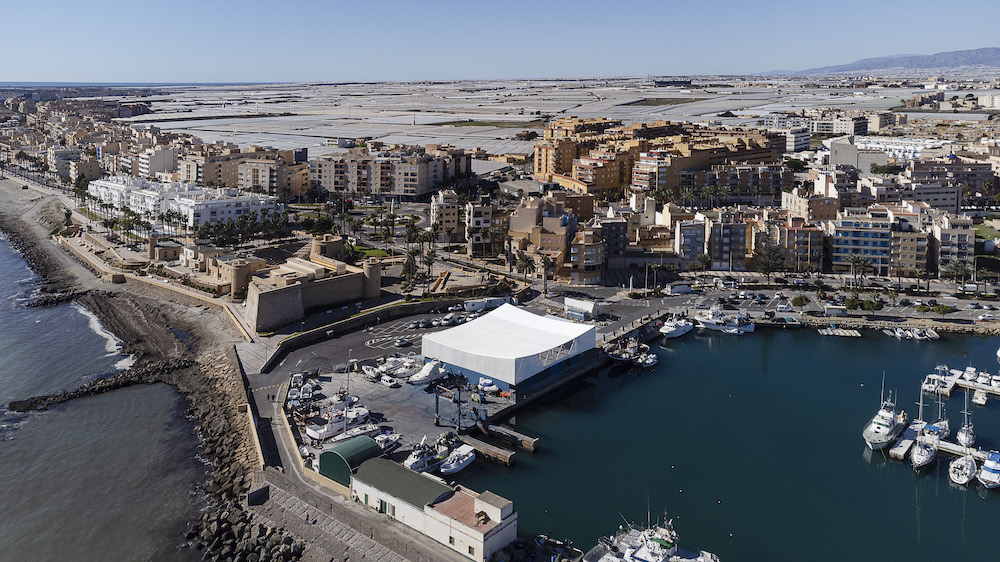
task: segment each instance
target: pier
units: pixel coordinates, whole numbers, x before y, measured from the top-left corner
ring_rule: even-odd
[[[822,328],[818,329],[818,333],[825,336],[830,336],[849,337],[858,338],[862,337],[860,331],[851,329],[831,328]]]
[[[973,381],[967,381],[962,376],[963,372],[956,369],[951,369],[949,375],[942,380],[942,385],[938,387],[937,392],[946,397],[950,397],[957,387],[967,391],[971,394],[981,390],[986,393],[989,397],[996,398],[1000,398],[1000,388],[987,384],[980,384]]]
[[[926,436],[918,436],[916,442],[928,444],[935,447],[939,454],[942,453],[957,457],[966,455],[966,448],[959,444],[937,439]],[[986,452],[969,447],[968,451],[979,463],[983,463],[986,458]]]
[[[904,431],[902,435],[896,443],[890,450],[889,454],[891,458],[902,461],[905,460],[917,437],[919,429],[923,428],[924,422],[918,420],[911,423]]]
[[[510,466],[514,464],[515,452],[510,450],[493,445],[467,435],[462,435],[461,440],[465,443],[471,446],[480,454],[487,458],[505,465]]]
[[[507,440],[516,445],[530,452],[536,452],[538,438],[525,435],[512,428],[501,425],[494,425],[490,424],[485,427],[485,434],[494,435]]]

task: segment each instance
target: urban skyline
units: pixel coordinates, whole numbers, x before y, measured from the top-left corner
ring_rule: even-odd
[[[319,81],[388,81],[582,77],[636,75],[751,74],[781,69],[798,70],[865,58],[910,53],[928,53],[985,47],[997,5],[980,1],[962,6],[982,16],[962,23],[962,33],[941,32],[936,19],[927,16],[939,7],[931,2],[908,3],[902,12],[896,6],[846,1],[833,13],[824,6],[775,1],[748,5],[732,2],[676,7],[670,3],[624,2],[611,7],[595,2],[505,3],[502,7],[452,2],[425,4],[380,3],[377,9],[368,4],[304,2],[282,7],[277,17],[263,15],[276,7],[256,0],[237,4],[180,2],[168,9],[122,12],[113,1],[79,4],[60,0],[47,3],[46,18],[37,18],[33,7],[18,4],[7,8],[10,20],[22,23],[5,31],[0,43],[9,50],[29,49],[33,56],[11,58],[1,80],[27,82],[150,83],[245,83]],[[866,36],[858,35],[867,22],[893,22]],[[585,34],[588,48],[581,51],[579,32]]]

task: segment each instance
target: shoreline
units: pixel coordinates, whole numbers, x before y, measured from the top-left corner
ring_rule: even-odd
[[[252,514],[241,506],[240,499],[249,489],[254,472],[259,469],[253,442],[251,422],[241,409],[248,401],[234,344],[242,340],[222,314],[205,310],[182,296],[136,283],[113,285],[103,283],[90,269],[50,241],[50,232],[62,218],[62,205],[56,198],[21,189],[16,181],[0,180],[0,230],[32,271],[40,277],[38,297],[25,306],[51,306],[71,301],[94,316],[103,328],[121,343],[121,354],[135,358],[131,368],[86,383],[73,390],[16,400],[7,405],[11,411],[43,410],[67,401],[142,384],[166,383],[176,389],[188,403],[183,415],[195,419],[199,454],[213,466],[204,487],[213,501],[201,518],[188,523],[186,532],[176,538],[179,545],[219,559],[237,559],[254,553],[260,558],[280,556],[287,550],[293,559],[300,557],[306,546],[284,530],[254,523]],[[178,330],[188,334],[183,341],[177,337]]]

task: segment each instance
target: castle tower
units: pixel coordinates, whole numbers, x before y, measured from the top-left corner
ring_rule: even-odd
[[[364,282],[363,293],[363,298],[367,300],[379,297],[381,293],[381,267],[379,261],[375,259],[369,259],[364,262],[363,267]]]

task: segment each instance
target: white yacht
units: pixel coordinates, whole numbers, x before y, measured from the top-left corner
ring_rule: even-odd
[[[676,320],[666,320],[660,328],[658,332],[666,338],[676,338],[685,335],[695,327],[691,321],[684,319],[678,319]]]
[[[432,360],[423,366],[423,368],[416,374],[410,377],[406,382],[413,384],[424,383],[428,383],[443,377],[448,373],[441,367],[440,361]]]
[[[990,451],[987,455],[984,463],[977,476],[980,483],[988,489],[992,489],[1000,487],[1000,452],[994,451]]]
[[[921,385],[921,391],[925,393],[932,394],[936,393],[941,383],[940,378],[937,374],[928,374]]]
[[[985,406],[987,402],[987,395],[985,391],[981,389],[977,389],[974,394],[972,399],[972,403],[979,406]]]
[[[990,385],[995,389],[1000,389],[1000,374],[996,375],[991,376],[991,381]]]
[[[755,326],[747,313],[740,311],[736,316],[727,316],[720,305],[714,305],[707,311],[699,311],[695,316],[699,328],[709,329],[739,335],[749,332],[755,332]],[[736,329],[727,331],[726,328],[733,328]]]
[[[974,381],[978,377],[977,372],[975,368],[970,366],[966,368],[962,375],[963,379],[970,382]]]
[[[980,371],[975,382],[980,385],[989,386],[991,382],[991,377],[986,371]]]
[[[880,409],[863,430],[862,435],[868,446],[872,450],[879,450],[891,445],[908,424],[905,413],[896,414],[891,390],[887,397],[883,397]]]

